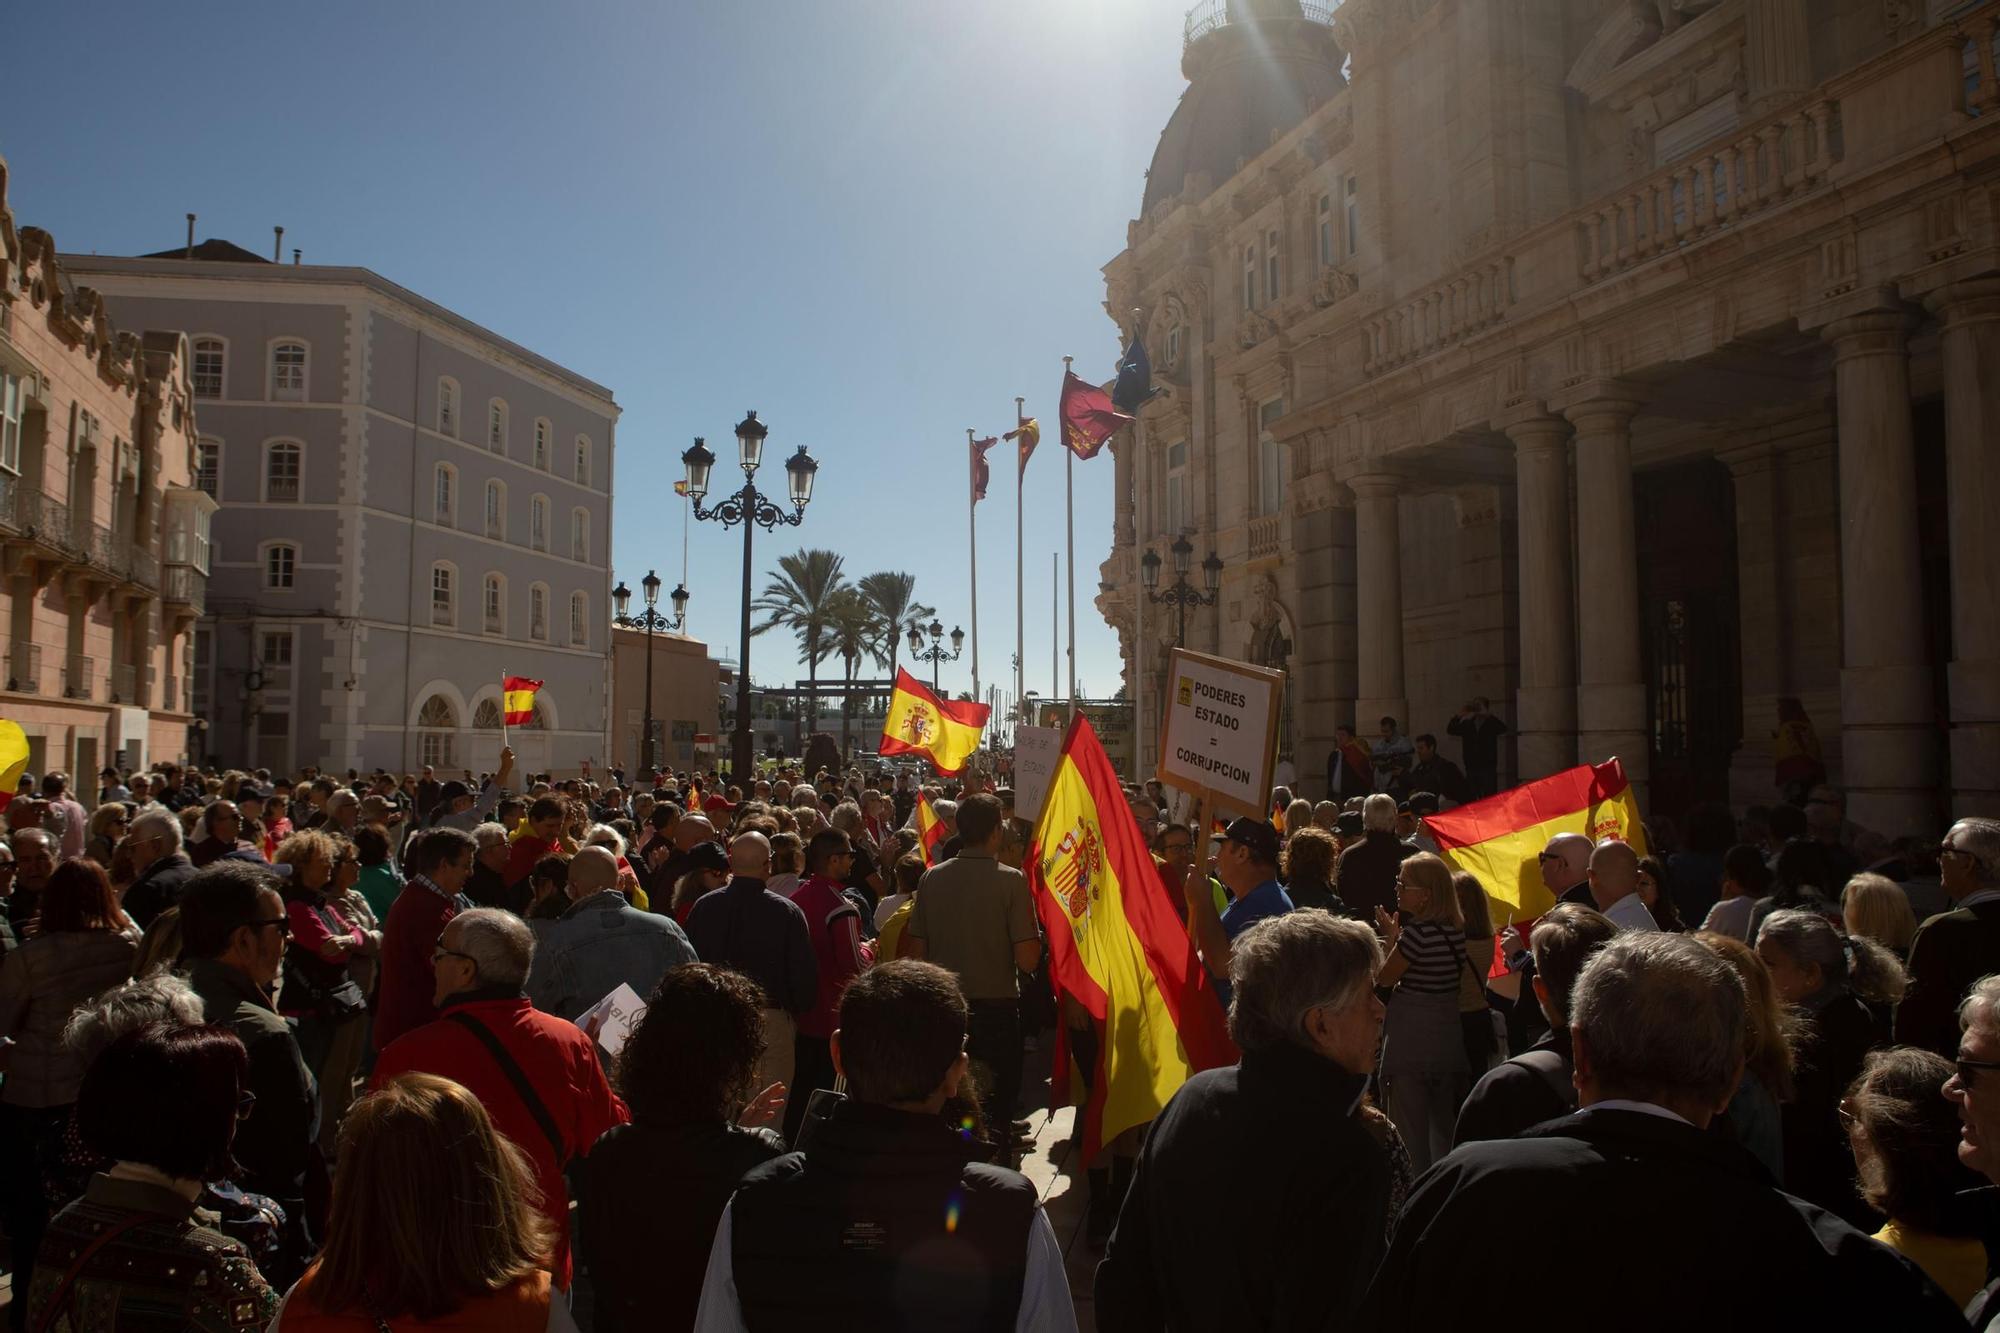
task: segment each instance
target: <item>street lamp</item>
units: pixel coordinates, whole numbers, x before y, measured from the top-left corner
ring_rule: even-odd
[[[941,662],[957,660],[961,654],[964,637],[962,628],[954,627],[950,635],[952,647],[948,652],[941,646],[943,627],[940,621],[934,619],[927,628],[929,637],[929,647],[925,645],[924,631],[913,621],[908,626],[907,635],[912,661],[929,662],[933,668],[933,693],[938,691],[938,666]]]
[[[615,608],[614,622],[621,627],[643,630],[645,635],[644,713],[641,769],[649,779],[656,768],[653,713],[651,636],[656,632],[677,632],[683,627],[689,594],[684,586],[677,586],[670,597],[676,613],[670,620],[656,610],[661,581],[651,569],[642,584],[645,607],[636,617],[628,614],[631,592],[621,581],[612,591]]]
[[[1140,561],[1142,582],[1150,602],[1175,606],[1177,613],[1176,646],[1185,646],[1185,626],[1187,611],[1190,606],[1208,606],[1217,603],[1222,562],[1212,551],[1201,564],[1205,591],[1199,591],[1189,584],[1186,577],[1193,547],[1184,534],[1171,544],[1176,576],[1173,584],[1163,591],[1156,591],[1162,562],[1158,552],[1149,549]]]
[[[753,539],[754,527],[799,526],[811,497],[818,464],[807,453],[804,443],[785,463],[791,512],[787,514],[754,487],[754,475],[761,464],[768,429],[752,410],[735,428],[740,462],[745,478],[742,488],[724,497],[713,510],[702,507],[716,459],[700,437],[683,455],[688,496],[696,520],[720,522],[725,528],[741,523],[744,529],[740,650],[736,723],[732,738],[732,767],[735,780],[747,786],[755,769],[750,696],[750,658]]]

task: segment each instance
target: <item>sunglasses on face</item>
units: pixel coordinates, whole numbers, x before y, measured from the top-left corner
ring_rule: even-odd
[[[256,1094],[252,1091],[245,1089],[239,1093],[236,1108],[236,1117],[238,1121],[246,1121],[254,1111],[257,1099]]]
[[[247,924],[254,929],[260,929],[270,927],[275,928],[281,937],[288,937],[290,932],[288,919],[283,917],[268,919],[260,919],[254,920]]]
[[[1975,1086],[1978,1072],[1984,1070],[2000,1070],[2000,1062],[1982,1061],[1960,1058],[1954,1061],[1956,1077],[1963,1088],[1970,1089]]]

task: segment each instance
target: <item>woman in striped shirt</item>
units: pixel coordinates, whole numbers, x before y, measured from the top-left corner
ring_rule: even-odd
[[[1464,948],[1462,916],[1448,865],[1434,854],[1421,853],[1402,861],[1396,880],[1397,914],[1377,909],[1377,925],[1385,937],[1388,953],[1377,984],[1394,989],[1388,1003],[1381,1069],[1385,1108],[1403,1135],[1418,1174],[1450,1150],[1456,1115],[1472,1084],[1459,1015],[1459,977],[1470,964]]]

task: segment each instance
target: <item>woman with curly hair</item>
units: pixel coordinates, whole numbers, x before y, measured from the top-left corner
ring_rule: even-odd
[[[785,1152],[783,1141],[767,1129],[748,1127],[770,1121],[783,1085],[756,1091],[753,1076],[764,1047],[762,990],[740,973],[700,962],[675,967],[663,977],[618,1061],[613,1082],[630,1109],[632,1121],[605,1132],[585,1159],[580,1245],[596,1290],[596,1327],[603,1333],[619,1330],[687,1330],[694,1324],[710,1247],[724,1207],[745,1173]]]

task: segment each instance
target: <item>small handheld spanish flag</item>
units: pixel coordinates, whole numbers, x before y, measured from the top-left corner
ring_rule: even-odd
[[[503,719],[506,726],[517,726],[528,725],[533,721],[535,693],[544,685],[542,680],[507,675],[503,680]]]
[[[927,795],[919,791],[916,811],[916,817],[921,852],[926,866],[938,865],[937,851],[947,838],[945,826],[931,804]]]
[[[941,700],[906,671],[899,668],[878,749],[882,756],[901,753],[924,755],[943,776],[956,776],[978,748],[990,713],[989,706],[973,702]]]

